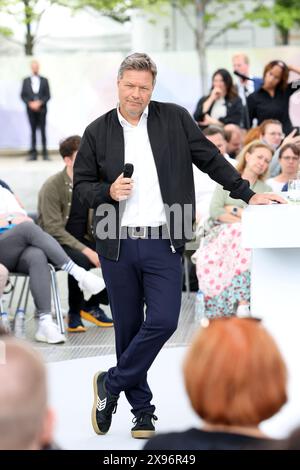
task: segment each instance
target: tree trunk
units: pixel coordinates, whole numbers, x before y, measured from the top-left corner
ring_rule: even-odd
[[[29,56],[33,55],[34,43],[34,37],[31,32],[32,13],[33,13],[29,3],[29,0],[23,0],[25,17],[26,21],[26,31],[24,49],[25,47],[25,56]]]
[[[34,43],[34,39],[30,32],[27,31],[25,38],[25,45],[24,43],[25,51],[25,55],[27,56],[31,56],[33,55]]]
[[[278,28],[281,38],[281,44],[284,45],[289,45],[290,34],[289,30],[280,27]]]
[[[205,8],[206,2],[202,0],[195,0],[196,16],[196,49],[198,54],[199,60],[200,69],[201,87],[202,95],[206,94],[208,90],[207,81],[208,83],[207,76],[207,63],[206,58],[205,35],[205,25],[204,18]]]

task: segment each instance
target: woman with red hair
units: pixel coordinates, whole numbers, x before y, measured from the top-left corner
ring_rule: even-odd
[[[202,429],[194,428],[181,432],[158,435],[150,440],[144,448],[148,450],[223,450],[262,449],[270,447],[283,448],[285,442],[269,438],[259,428],[260,423],[276,414],[287,401],[287,373],[284,361],[275,342],[259,321],[252,318],[241,318],[233,317],[208,320],[208,326],[200,329],[194,338],[184,361],[184,376],[187,393],[194,410],[202,420]]]

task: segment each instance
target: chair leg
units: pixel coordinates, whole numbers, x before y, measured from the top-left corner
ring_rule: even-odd
[[[17,305],[16,310],[20,309],[21,305],[23,301],[23,296],[24,298],[24,315],[26,312],[27,305],[29,293],[29,279],[26,275],[23,280],[23,283],[19,297]]]
[[[55,269],[50,263],[49,266],[51,277],[51,284],[55,311],[58,325],[61,333],[65,335],[65,328],[64,321],[62,313],[61,304],[58,289]]]
[[[12,288],[9,302],[8,307],[10,309],[12,305],[15,292],[16,292],[16,288],[18,280],[18,277],[15,277],[13,286]]]

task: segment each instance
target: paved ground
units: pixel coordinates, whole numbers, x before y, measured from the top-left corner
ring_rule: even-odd
[[[22,156],[0,156],[0,179],[4,180],[20,198],[28,212],[36,211],[37,207],[37,198],[38,192],[44,181],[51,175],[59,171],[63,168],[63,161],[59,155],[52,155],[50,162],[41,160],[30,162],[26,161],[26,157]],[[53,346],[42,344],[35,344],[39,347],[47,361],[57,361],[66,359],[111,354],[114,352],[114,332],[113,328],[106,329],[87,324],[89,330],[84,334],[70,334],[66,344]],[[194,322],[193,316],[194,306],[194,297],[193,293],[189,298],[184,294],[183,299],[179,328],[169,341],[167,346],[183,346],[188,343],[197,326]],[[36,327],[34,317],[34,305],[30,295],[26,320],[26,333],[28,338],[33,340],[34,334]],[[66,274],[62,272],[58,272],[58,279],[59,289],[63,309],[67,313],[67,291]],[[11,309],[11,317],[15,311],[16,303],[14,302]],[[105,307],[106,312],[110,315],[109,307]],[[17,289],[17,294],[20,290],[20,283]]]

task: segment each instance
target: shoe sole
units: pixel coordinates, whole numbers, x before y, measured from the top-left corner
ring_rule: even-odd
[[[91,414],[92,425],[94,430],[96,434],[101,435],[107,434],[105,433],[107,432],[102,432],[99,428],[96,418],[96,409],[97,411],[96,405],[97,407],[98,391],[97,382],[99,375],[103,373],[105,371],[100,371],[94,375],[93,382],[94,397],[94,401]]]
[[[82,318],[98,326],[103,327],[111,327],[113,326],[113,322],[109,322],[105,323],[95,319],[92,315],[84,311],[80,311],[80,314]]]
[[[66,342],[66,338],[64,338],[58,341],[53,341],[49,340],[44,336],[40,335],[36,335],[35,338],[36,341],[41,342],[47,343],[50,344],[59,344],[64,343]]]
[[[155,429],[154,431],[146,430],[141,430],[139,431],[131,431],[131,434],[133,438],[140,439],[148,439],[154,436],[155,434]]]
[[[75,328],[67,327],[67,331],[71,333],[84,333],[88,330],[84,327],[77,327]]]

